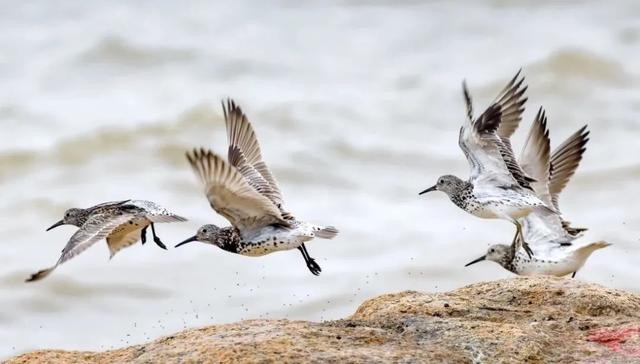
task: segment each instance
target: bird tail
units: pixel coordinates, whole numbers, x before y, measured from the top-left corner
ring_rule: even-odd
[[[605,248],[613,244],[611,244],[605,241],[598,241],[586,245],[581,247],[576,250],[577,253],[586,257],[587,257],[596,250],[600,249]]]
[[[326,226],[315,232],[316,237],[324,239],[331,239],[338,235],[339,231],[335,227],[331,226]]]
[[[50,274],[57,266],[57,264],[49,268],[45,269],[44,269],[32,274],[30,277],[25,280],[25,282],[32,282],[40,280],[44,278]]]

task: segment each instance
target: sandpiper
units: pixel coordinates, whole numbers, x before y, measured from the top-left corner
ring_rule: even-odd
[[[474,120],[471,98],[464,81],[463,90],[467,111],[467,118],[459,132],[459,144],[471,167],[469,180],[465,181],[453,175],[446,175],[439,177],[435,185],[420,192],[422,194],[433,191],[444,191],[453,203],[465,211],[482,218],[495,218],[508,220],[516,226],[516,232],[513,241],[522,243],[529,255],[531,251],[522,237],[521,225],[518,219],[526,216],[533,211],[539,211],[549,214],[556,213],[533,193],[531,183],[535,181],[524,172],[514,156],[509,138],[519,125],[526,100],[524,95],[527,88],[519,71],[501,92],[494,102],[487,108],[481,116]]]
[[[262,159],[260,148],[253,127],[241,109],[232,100],[228,100],[223,109],[229,143],[228,154],[228,163],[221,157],[208,150],[200,149],[187,154],[187,158],[193,169],[204,184],[206,197],[215,211],[226,218],[233,225],[222,228],[212,224],[201,226],[196,235],[176,245],[177,247],[192,241],[198,241],[214,245],[226,251],[247,256],[260,256],[282,250],[299,249],[309,270],[315,275],[319,275],[322,269],[309,255],[304,243],[315,238],[330,239],[338,235],[338,230],[331,226],[320,226],[297,220],[284,209],[282,195],[274,177]]]
[[[608,242],[600,241],[587,244],[577,244],[573,242],[584,235],[585,228],[574,228],[558,214],[541,214],[534,212],[522,219],[523,233],[534,254],[533,258],[527,255],[513,243],[509,245],[499,244],[490,247],[485,255],[467,264],[466,266],[485,260],[494,261],[506,269],[518,275],[547,275],[562,276],[572,273],[572,278],[584,264],[593,251],[609,246]],[[540,109],[533,124],[521,155],[520,160],[524,170],[536,179],[532,186],[539,197],[559,211],[558,196],[576,170],[586,149],[589,133],[585,126],[572,135],[553,152],[549,159],[550,143],[546,117],[544,111]]]
[[[34,273],[25,281],[29,282],[39,280],[47,276],[58,266],[79,254],[101,239],[106,238],[111,258],[120,250],[133,244],[141,238],[143,245],[146,241],[146,230],[150,225],[154,241],[160,248],[167,249],[156,234],[154,223],[187,221],[183,217],[173,214],[166,209],[150,201],[136,200],[126,200],[114,202],[108,202],[84,209],[76,208],[68,209],[65,213],[63,219],[57,222],[47,229],[47,231],[62,225],[73,225],[80,228],[72,236],[62,251],[60,258],[54,266]]]

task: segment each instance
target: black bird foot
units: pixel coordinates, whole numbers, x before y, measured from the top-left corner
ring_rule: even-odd
[[[167,250],[167,248],[165,244],[161,241],[159,237],[155,236],[154,238],[154,242],[161,248],[165,250]]]
[[[146,238],[147,240],[146,234],[148,226],[145,226],[141,231],[141,243],[143,246],[146,242]]]
[[[320,266],[317,263],[314,258],[309,257],[307,262],[307,266],[311,273],[317,276],[319,275],[322,270]]]
[[[523,248],[527,254],[530,260],[533,256],[533,253],[531,249],[527,243],[525,242],[523,242],[522,245]]]
[[[575,278],[577,272],[573,272],[572,276],[571,277],[571,278]]]
[[[156,244],[161,248],[165,250],[167,250],[167,248],[166,246],[160,239],[156,234],[154,224],[152,224],[154,223],[150,224],[152,231],[153,239]]]
[[[320,274],[321,270],[320,266],[316,263],[315,259],[311,258],[308,253],[304,244],[302,244],[298,249],[302,254],[306,264],[311,273],[317,276]]]

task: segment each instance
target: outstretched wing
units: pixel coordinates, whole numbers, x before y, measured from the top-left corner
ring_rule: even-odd
[[[508,137],[513,131],[519,122],[523,105],[526,100],[523,96],[527,86],[522,86],[522,80],[515,82],[519,76],[519,72],[507,88],[502,92],[497,101],[488,107],[483,114],[474,121],[471,117],[472,108],[470,95],[465,83],[463,83],[463,90],[467,107],[468,118],[461,128],[459,136],[459,144],[465,155],[471,167],[470,180],[477,186],[484,184],[507,188],[520,186],[531,190],[530,183],[534,180],[526,175],[515,159]],[[502,110],[507,110],[509,119],[509,125],[500,131],[504,114]],[[499,133],[505,134],[502,137]]]
[[[501,106],[502,116],[500,125],[496,133],[502,138],[509,139],[518,127],[521,121],[527,99],[524,95],[528,87],[528,86],[524,84],[524,77],[521,77],[522,70],[519,70],[516,74],[499,94],[493,103]]]
[[[530,184],[534,191],[539,198],[549,206],[552,206],[549,190],[550,152],[550,145],[549,132],[547,126],[547,118],[544,110],[541,106],[533,122],[521,153],[519,161],[525,173],[536,180]]]
[[[247,180],[237,169],[209,150],[199,149],[187,154],[187,158],[196,174],[199,176],[205,187],[205,193],[213,209],[218,213],[226,218],[237,228],[242,231],[251,230],[273,224],[289,225],[283,218],[280,210],[272,201],[249,184]]]
[[[122,214],[118,215],[108,214],[93,214],[87,220],[71,238],[65,247],[62,251],[62,255],[58,263],[58,265],[63,263],[81,253],[96,242],[105,238],[114,230],[119,226],[136,217],[131,214]]]
[[[283,202],[280,190],[275,179],[267,166],[262,159],[260,147],[255,133],[249,120],[238,105],[233,100],[228,99],[225,105],[223,101],[223,109],[229,143],[228,156],[229,163],[238,169],[252,187],[275,203],[280,208]]]
[[[575,172],[581,161],[584,153],[586,150],[586,145],[589,140],[589,132],[586,125],[572,135],[552,152],[550,163],[550,173],[549,190],[553,206],[558,210],[558,199],[559,195]]]
[[[536,178],[539,182],[546,181],[545,184],[535,183],[534,188],[539,197],[546,203],[559,211],[557,199],[559,193],[574,173],[580,161],[585,150],[585,146],[588,141],[586,127],[581,128],[556,149],[548,162],[548,155],[549,145],[544,112],[539,112],[531,131],[523,152],[523,165],[526,171]],[[539,211],[534,211],[522,220],[523,234],[527,242],[534,251],[534,253],[558,244],[570,245],[573,240],[581,235],[586,229],[571,227],[569,222],[563,219],[561,215]],[[554,161],[559,166],[558,173],[554,178]],[[546,164],[547,169],[546,177],[543,169]]]
[[[45,277],[53,271],[58,266],[78,255],[97,242],[105,238],[119,226],[127,222],[136,216],[130,214],[123,214],[118,215],[108,214],[92,214],[76,233],[74,233],[62,251],[60,258],[54,266],[35,273],[27,280],[28,282],[39,280]]]

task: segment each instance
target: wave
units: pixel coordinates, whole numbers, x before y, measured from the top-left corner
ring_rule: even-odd
[[[631,76],[625,71],[622,64],[607,57],[588,51],[580,49],[562,49],[553,53],[546,58],[531,65],[528,73],[545,75],[550,76],[555,84],[576,80],[583,80],[610,85],[621,86],[630,85]]]
[[[187,49],[163,48],[148,48],[131,44],[120,38],[111,36],[101,39],[97,44],[79,55],[77,61],[82,64],[112,64],[136,66],[147,66],[161,65],[173,62],[178,62],[193,59],[195,56],[195,51]]]
[[[14,177],[39,166],[46,164],[75,165],[84,163],[111,152],[126,150],[132,153],[139,149],[147,149],[151,148],[163,158],[168,158],[169,163],[183,163],[182,153],[167,153],[167,149],[173,151],[179,147],[182,152],[186,146],[190,147],[187,137],[205,131],[214,135],[216,129],[223,130],[224,122],[218,110],[208,105],[197,105],[184,112],[172,121],[158,121],[144,124],[134,127],[106,127],[87,134],[60,141],[48,150],[10,150],[0,153],[0,163],[3,167],[0,171],[0,181],[10,176]],[[189,133],[178,133],[177,130],[189,130]]]

